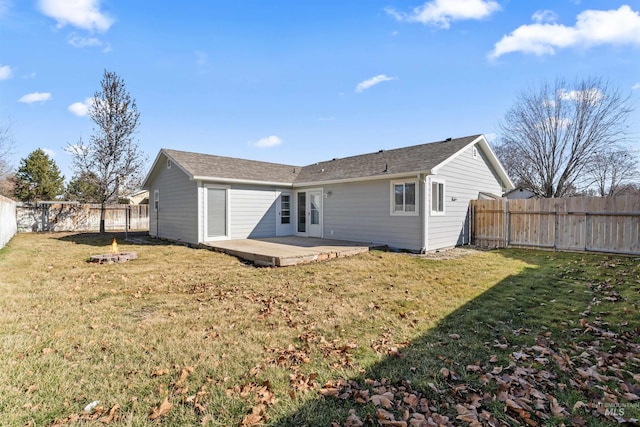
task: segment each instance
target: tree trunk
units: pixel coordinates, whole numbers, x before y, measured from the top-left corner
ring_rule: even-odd
[[[101,203],[100,220],[100,235],[105,234],[105,211],[106,211],[104,202]]]

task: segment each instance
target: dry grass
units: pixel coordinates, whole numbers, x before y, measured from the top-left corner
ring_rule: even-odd
[[[138,251],[139,259],[122,264],[98,265],[86,262],[90,255],[107,252],[110,237],[67,234],[19,234],[0,253],[0,365],[0,425],[52,425],[91,417],[82,410],[91,401],[100,400],[95,416],[118,425],[146,425],[161,421],[164,425],[235,425],[251,421],[250,414],[274,424],[326,424],[346,418],[346,409],[338,404],[322,405],[323,417],[300,421],[322,401],[317,391],[328,379],[354,377],[375,371],[388,356],[452,319],[456,310],[499,284],[508,283],[508,278],[534,271],[547,255],[515,256],[508,252],[480,252],[454,260],[429,260],[398,254],[377,252],[315,264],[277,269],[249,267],[230,256],[180,246],[129,244],[119,240],[120,251]],[[576,255],[557,259],[563,265],[572,262]],[[426,381],[431,361],[423,361]]]

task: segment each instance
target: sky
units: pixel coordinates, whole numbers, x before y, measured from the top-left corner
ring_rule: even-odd
[[[213,1],[113,0],[0,0],[0,125],[9,125],[15,147],[12,162],[15,166],[32,151],[41,148],[53,158],[68,181],[73,172],[68,146],[89,138],[95,128],[87,115],[87,103],[98,89],[105,69],[122,77],[140,112],[140,126],[135,136],[150,166],[161,148],[167,148],[296,165],[482,133],[491,141],[499,141],[499,125],[519,93],[562,77],[571,80],[598,77],[609,81],[637,104],[630,118],[633,148],[640,149],[640,1],[539,0],[533,1],[499,0],[303,0],[217,0]]]

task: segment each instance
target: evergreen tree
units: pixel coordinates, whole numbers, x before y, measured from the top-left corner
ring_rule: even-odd
[[[62,176],[54,160],[50,158],[42,149],[37,149],[20,161],[20,166],[15,175],[15,184],[14,195],[18,200],[30,202],[40,200],[52,200],[64,193],[64,176]]]
[[[68,185],[65,194],[65,199],[71,201],[77,201],[83,203],[100,203],[100,192],[97,181],[96,175],[92,172],[82,172],[79,174],[74,175]]]

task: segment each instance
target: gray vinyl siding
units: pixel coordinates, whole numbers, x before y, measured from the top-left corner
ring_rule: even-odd
[[[276,203],[278,192],[276,188],[270,187],[266,188],[242,186],[232,186],[229,192],[230,214],[230,239],[237,239],[266,237],[272,237],[276,236]]]
[[[323,191],[332,194],[323,199],[323,234],[325,238],[331,239],[348,240],[388,245],[389,247],[417,251],[421,249],[422,213],[419,206],[419,216],[398,216],[390,214],[391,192],[391,180],[376,180],[356,183],[348,183],[324,186]],[[420,184],[418,194],[422,194],[423,190]],[[409,177],[408,180],[412,180],[416,177]],[[422,205],[420,199],[418,206]]]
[[[478,148],[478,156],[474,159],[472,153],[472,146],[468,148],[453,160],[441,168],[436,175],[430,177],[435,180],[443,180],[445,184],[444,194],[445,216],[431,215],[431,185],[428,189],[429,196],[428,205],[428,250],[432,250],[450,247],[468,243],[468,219],[468,211],[469,201],[478,198],[479,192],[486,192],[498,195],[502,194],[502,186],[500,180],[495,175],[483,152]]]
[[[162,238],[194,244],[198,244],[198,220],[197,216],[198,202],[198,194],[197,183],[188,179],[187,175],[174,164],[170,169],[166,168],[166,159],[163,155],[156,167],[154,174],[149,184],[150,215],[149,222],[149,235]],[[154,197],[155,190],[159,190],[159,210],[155,212]]]

